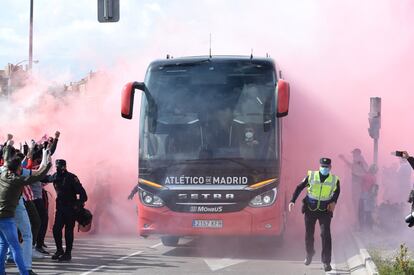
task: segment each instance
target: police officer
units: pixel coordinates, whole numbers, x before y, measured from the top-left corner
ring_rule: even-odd
[[[297,186],[295,191],[289,204],[289,211],[291,211],[298,197],[303,189],[307,187],[307,195],[303,200],[303,206],[302,211],[304,214],[306,233],[306,253],[305,265],[309,265],[312,261],[312,258],[315,253],[314,248],[314,234],[316,221],[318,220],[320,225],[322,244],[322,250],[321,257],[325,271],[331,271],[331,253],[332,247],[330,225],[336,203],[340,193],[340,183],[338,177],[330,173],[331,169],[331,159],[327,158],[321,158],[319,171],[308,171],[307,177]]]
[[[62,159],[58,159],[56,162],[56,173],[48,177],[44,182],[52,182],[57,195],[56,200],[56,209],[55,220],[53,228],[53,234],[57,250],[51,259],[62,261],[71,261],[71,254],[74,236],[74,229],[76,217],[77,214],[87,200],[87,195],[85,190],[82,186],[77,176],[67,171],[66,166],[66,161]],[[62,229],[65,228],[65,237],[66,249],[64,252],[62,245]]]

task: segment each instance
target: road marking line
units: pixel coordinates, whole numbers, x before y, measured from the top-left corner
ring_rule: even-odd
[[[151,248],[155,248],[162,245],[161,241],[160,243],[158,243],[150,247]]]
[[[87,272],[82,273],[81,275],[87,275],[99,270],[108,266],[104,265],[101,265],[101,266],[95,268]]]
[[[142,251],[138,251],[136,252],[135,252],[129,255],[122,257],[118,259],[117,260],[117,261],[121,261],[133,256],[138,255],[144,252]]]
[[[214,258],[210,258],[208,259],[204,259],[204,262],[207,264],[211,271],[215,271],[226,268],[230,266],[236,265],[240,263],[246,262],[248,260],[239,259],[221,258],[223,259]]]

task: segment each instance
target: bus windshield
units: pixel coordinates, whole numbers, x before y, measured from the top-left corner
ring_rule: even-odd
[[[277,156],[275,101],[275,85],[276,81],[274,65],[270,63],[247,60],[223,60],[219,61],[207,59],[195,62],[186,62],[151,66],[147,73],[146,86],[156,105],[156,111],[150,111],[148,99],[143,95],[141,110],[140,135],[140,158],[144,160],[193,160],[218,159],[275,160]],[[148,126],[152,123],[153,127]]]

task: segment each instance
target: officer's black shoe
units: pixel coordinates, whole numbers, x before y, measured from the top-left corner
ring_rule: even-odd
[[[33,270],[28,270],[28,274],[31,275],[39,275],[37,273],[33,272]]]
[[[60,257],[59,257],[58,261],[60,262],[67,261],[71,261],[71,254],[69,253],[65,253]]]
[[[311,264],[314,253],[310,254],[307,254],[304,262],[305,265],[309,265]]]
[[[63,254],[64,256],[64,252],[59,250],[58,251],[57,250],[53,256],[52,255],[52,260],[58,260]]]
[[[325,263],[323,264],[324,266],[324,271],[326,271],[327,272],[332,270],[332,268],[330,264],[329,263]]]

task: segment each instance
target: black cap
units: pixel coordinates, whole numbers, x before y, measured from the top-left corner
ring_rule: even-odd
[[[55,162],[56,166],[61,167],[66,166],[66,161],[63,159],[57,159]]]
[[[327,158],[321,158],[320,161],[321,166],[330,166],[331,164],[331,159]]]

